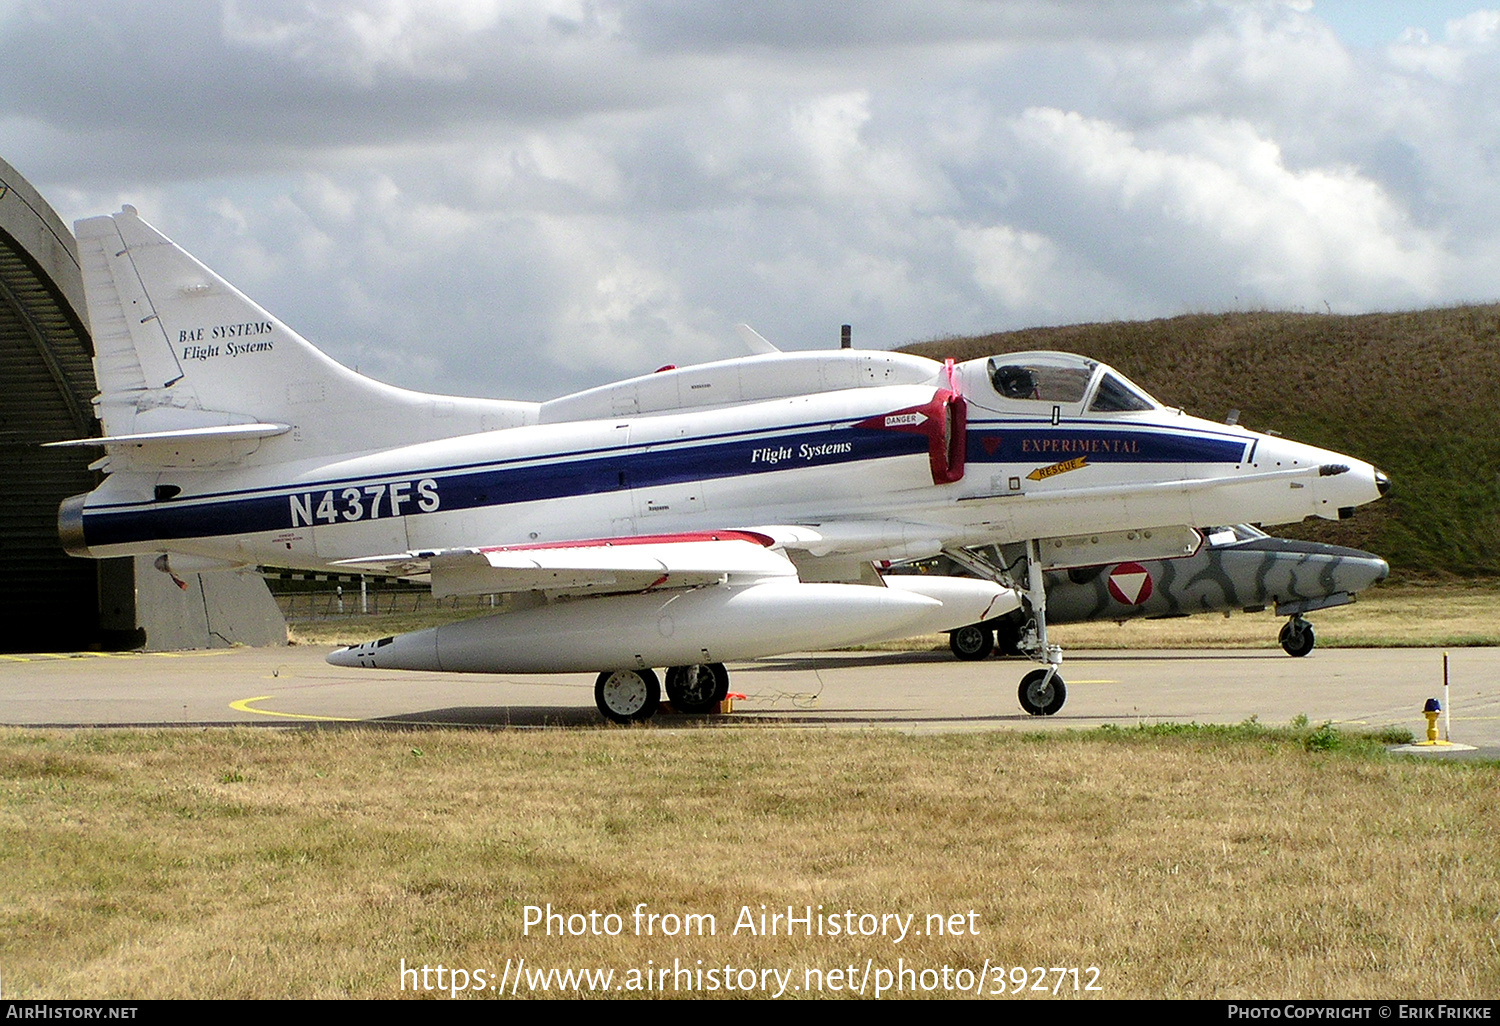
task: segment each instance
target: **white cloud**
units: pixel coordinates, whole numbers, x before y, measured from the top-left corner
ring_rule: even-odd
[[[382,73],[462,83],[473,73],[476,54],[483,49],[501,50],[538,45],[568,37],[612,35],[613,17],[596,17],[591,5],[579,0],[533,0],[526,2],[491,0],[384,0],[332,0],[320,4],[224,1],[221,20],[225,44],[276,55],[313,69],[319,74],[347,76],[358,85],[371,86]]]
[[[783,345],[833,345],[841,321],[866,345],[1009,327],[1248,305],[1356,310],[1491,297],[1500,278],[1499,167],[1497,12],[1480,10],[1449,23],[1440,40],[1349,48],[1306,2],[1088,3],[859,0],[831,6],[772,0],[751,7],[666,0],[227,0],[217,8],[190,0],[54,0],[0,6],[0,129],[9,159],[69,218],[135,205],[173,237],[342,360],[411,387],[538,396],[738,351],[731,325],[745,319]]]
[[[1450,43],[1473,47],[1487,47],[1493,44],[1500,29],[1500,11],[1492,10],[1478,10],[1458,19],[1447,21],[1445,35]]]
[[[1029,110],[1018,123],[1017,133],[1040,153],[1050,153],[1065,193],[1110,220],[1114,229],[1132,234],[1147,220],[1171,243],[1156,247],[1217,265],[1218,276],[1248,290],[1253,301],[1311,306],[1325,301],[1347,311],[1395,298],[1411,304],[1436,298],[1446,264],[1437,240],[1414,226],[1379,186],[1345,165],[1295,170],[1286,167],[1279,147],[1243,122],[1202,119],[1172,126],[1173,149],[1147,146],[1120,128],[1070,112]]]
[[[959,228],[955,235],[956,245],[973,260],[975,281],[1005,306],[1060,311],[1066,294],[1047,287],[1058,260],[1057,246],[1038,233],[1019,231],[1004,225],[982,228]]]
[[[1305,112],[1348,87],[1356,72],[1353,59],[1328,26],[1289,5],[1273,4],[1223,5],[1218,19],[1206,19],[1201,31],[1187,41],[1165,38],[1096,47],[1098,63],[1112,71],[1119,103],[1129,108],[1135,93],[1146,100],[1145,109],[1160,115],[1168,112],[1189,113],[1240,108],[1271,109],[1281,112]]]
[[[1500,10],[1479,10],[1446,23],[1443,42],[1434,43],[1424,29],[1408,29],[1397,42],[1387,48],[1388,58],[1395,67],[1405,71],[1424,74],[1449,84],[1457,84],[1464,78],[1467,67],[1475,56],[1493,52],[1497,34],[1500,30]]]

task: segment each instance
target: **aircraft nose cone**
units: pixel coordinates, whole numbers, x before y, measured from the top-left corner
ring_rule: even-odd
[[[1384,496],[1388,493],[1390,486],[1390,478],[1382,471],[1376,468],[1375,475],[1375,481],[1377,489],[1380,495]]]
[[[1374,585],[1383,581],[1389,576],[1389,565],[1384,559],[1375,554],[1359,550],[1328,546],[1327,550],[1332,557],[1327,568],[1323,572],[1327,576],[1323,579],[1331,584],[1331,590],[1355,595]]]
[[[349,667],[358,667],[362,665],[358,660],[356,653],[356,646],[348,646],[328,653],[325,658],[326,662],[334,666]]]
[[[392,636],[375,641],[365,642],[357,645],[341,648],[327,654],[324,661],[335,666],[358,668],[380,668],[387,664],[387,659],[377,659],[377,653],[384,655],[392,651],[386,648],[396,640]]]
[[[326,661],[333,666],[370,669],[400,669],[441,670],[437,657],[437,627],[396,636],[390,636],[335,650],[327,654]]]

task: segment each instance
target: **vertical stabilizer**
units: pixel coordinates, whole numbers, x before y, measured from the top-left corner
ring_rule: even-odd
[[[86,292],[95,329],[96,345],[103,341],[104,349],[147,388],[167,388],[184,376],[169,339],[137,273],[129,251],[123,246],[113,246],[108,233],[92,239],[83,256]],[[107,327],[102,337],[98,326],[102,320]],[[99,312],[94,310],[96,296],[99,301]],[[89,288],[90,280],[99,287]],[[135,208],[125,207],[132,214]]]
[[[116,215],[79,220],[75,227],[96,354],[95,367],[101,394],[97,401],[107,436],[261,423],[290,424],[290,431],[261,443],[256,461],[278,461],[383,448],[536,422],[536,404],[432,395],[400,389],[366,378],[335,362],[156,230],[127,205]]]

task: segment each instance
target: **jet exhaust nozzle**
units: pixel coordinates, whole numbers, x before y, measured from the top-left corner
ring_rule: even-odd
[[[84,532],[83,513],[88,493],[70,496],[60,504],[58,515],[58,533],[64,551],[75,557],[89,558],[93,555],[88,548]]]

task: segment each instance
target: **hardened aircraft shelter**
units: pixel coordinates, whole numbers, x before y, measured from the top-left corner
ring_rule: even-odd
[[[73,236],[50,206],[8,163],[0,160],[0,383],[0,555],[0,651],[31,651],[145,647],[158,650],[285,642],[285,625],[262,580],[230,573],[185,576],[183,589],[145,558],[96,561],[71,558],[60,548],[56,511],[63,498],[92,489],[98,481],[88,466],[103,450],[42,448],[43,443],[100,434],[90,403],[96,391],[86,304]]]

